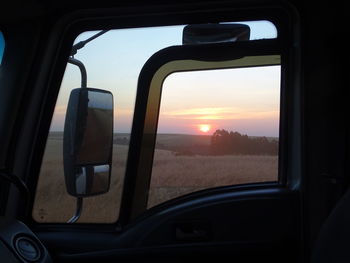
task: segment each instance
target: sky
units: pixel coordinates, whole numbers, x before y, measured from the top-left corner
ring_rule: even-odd
[[[178,130],[187,133],[203,134],[207,133],[212,134],[217,129],[225,129],[229,131],[236,131],[253,136],[257,136],[278,137],[279,115],[279,97],[280,75],[280,66],[268,66],[270,67],[228,69],[212,70],[189,72],[180,72],[169,75],[165,80],[163,86],[160,116],[158,126],[158,130],[162,133],[171,133],[172,130]]]
[[[280,66],[252,68],[198,71],[194,72],[173,73],[164,80],[158,133],[205,134],[211,134],[217,129],[225,129],[239,132],[253,136],[261,136],[278,137],[279,114],[280,78]],[[89,43],[76,54],[75,58],[81,60],[86,66],[88,87],[103,89],[111,91],[114,97],[114,132],[119,133],[129,133],[131,129],[138,77],[141,70],[146,61],[156,52],[168,46],[181,45],[183,26],[161,27],[111,30]],[[65,113],[71,89],[80,87],[80,73],[76,66],[67,64],[51,126],[51,131],[63,131]],[[251,28],[251,39],[272,38],[277,37],[277,31],[273,24],[267,21],[246,22]],[[85,32],[76,38],[76,42],[86,39],[97,32]]]

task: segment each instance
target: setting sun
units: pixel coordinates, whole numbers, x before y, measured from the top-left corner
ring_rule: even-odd
[[[210,131],[211,127],[210,125],[206,124],[200,124],[199,126],[199,130],[204,133],[206,133]]]

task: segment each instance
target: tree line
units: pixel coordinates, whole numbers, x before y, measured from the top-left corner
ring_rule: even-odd
[[[243,135],[237,132],[228,131],[221,129],[215,131],[211,138],[210,147],[211,154],[216,155],[226,155],[224,154],[232,155],[236,154],[249,155],[278,155],[278,141],[274,139],[270,140],[265,137],[248,137],[247,135]]]

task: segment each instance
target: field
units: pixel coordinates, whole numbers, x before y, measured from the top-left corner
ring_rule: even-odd
[[[217,156],[190,154],[185,150],[191,148],[200,149],[207,147],[210,143],[210,136],[180,135],[165,134],[158,135],[153,167],[151,185],[148,204],[149,207],[181,195],[208,188],[220,186],[256,182],[277,181],[278,160],[277,156],[253,155],[231,155]],[[65,222],[75,213],[75,198],[68,195],[65,188],[62,155],[62,133],[50,133],[47,143],[34,204],[33,217],[37,222]],[[124,178],[128,148],[129,134],[116,134],[114,138],[112,175],[110,191],[103,195],[84,199],[84,207],[80,222],[115,222],[118,217],[122,187]]]

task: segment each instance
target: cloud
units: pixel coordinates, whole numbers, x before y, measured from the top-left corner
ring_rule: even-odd
[[[162,112],[161,115],[166,118],[181,119],[207,120],[216,120],[239,119],[257,119],[272,118],[277,117],[278,119],[279,114],[279,110],[264,111],[258,110],[260,111],[248,110],[240,108],[228,107],[208,107],[206,108],[196,108],[180,110]]]
[[[115,108],[114,109],[114,115],[117,116],[129,116],[127,117],[131,116],[129,117],[133,116],[133,110],[129,109]]]
[[[54,115],[60,115],[64,114],[64,115],[66,114],[67,106],[68,105],[56,105],[54,113]]]

